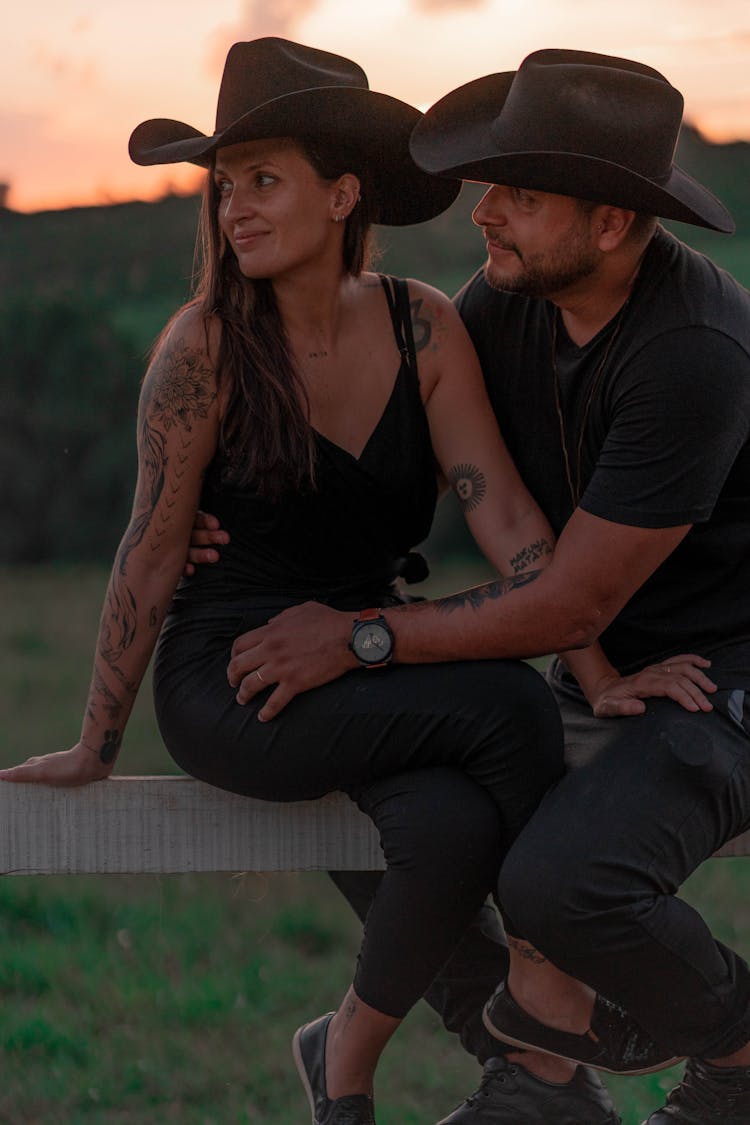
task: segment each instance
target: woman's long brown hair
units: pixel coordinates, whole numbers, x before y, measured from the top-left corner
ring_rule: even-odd
[[[219,194],[211,171],[205,184],[198,233],[195,300],[205,317],[218,317],[221,330],[216,370],[219,387],[226,393],[226,404],[219,443],[226,460],[226,476],[233,484],[249,488],[267,499],[277,499],[284,491],[315,487],[315,437],[309,422],[309,400],[294,361],[270,280],[246,278],[241,272],[234,254],[218,223]],[[344,270],[357,277],[365,266],[369,251],[370,229],[367,185],[353,161],[339,148],[329,150],[316,142],[294,139],[302,153],[323,180],[331,182],[347,171],[359,175],[362,196],[345,222],[343,253]]]

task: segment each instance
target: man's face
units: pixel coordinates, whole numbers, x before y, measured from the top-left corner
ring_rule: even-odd
[[[529,189],[492,185],[472,213],[474,223],[482,228],[489,252],[484,274],[492,287],[529,296],[553,298],[591,276],[599,265],[600,257],[594,233],[595,208],[585,209],[574,198]]]

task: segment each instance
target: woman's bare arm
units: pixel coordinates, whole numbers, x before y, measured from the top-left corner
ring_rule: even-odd
[[[130,520],[115,557],[101,615],[93,669],[79,742],[72,749],[33,758],[21,765],[0,771],[1,780],[42,782],[61,785],[84,784],[107,776],[112,771],[135,699],[184,564],[187,545],[199,499],[202,477],[215,449],[219,422],[215,374],[208,350],[203,322],[193,308],[178,315],[158,346],[143,383],[138,414],[138,477]]]

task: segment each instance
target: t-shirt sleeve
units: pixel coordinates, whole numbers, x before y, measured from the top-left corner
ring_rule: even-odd
[[[669,332],[651,341],[624,367],[610,389],[608,431],[595,467],[579,504],[585,511],[613,522],[648,528],[668,527],[705,521],[710,517],[723,486],[750,431],[750,356],[734,341],[719,331],[703,327],[687,327]]]

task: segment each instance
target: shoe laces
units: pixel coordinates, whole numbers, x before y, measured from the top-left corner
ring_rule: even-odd
[[[335,1100],[334,1107],[330,1115],[326,1119],[326,1125],[376,1125],[372,1107],[372,1100],[365,1095],[347,1095]]]
[[[681,1083],[668,1095],[667,1104],[672,1104],[680,1110],[696,1110],[705,1115],[709,1114],[717,1119],[725,1119],[727,1114],[735,1108],[738,1095],[746,1095],[750,1109],[750,1067],[726,1068],[726,1073],[722,1073],[722,1068],[709,1068],[698,1059],[689,1059]]]
[[[657,1044],[635,1022],[624,1008],[600,995],[596,999],[595,1009],[602,1022],[602,1030],[606,1036],[607,1044],[611,1052],[625,1063],[635,1063],[644,1058],[650,1058]]]
[[[518,1067],[510,1063],[502,1056],[489,1058],[484,1065],[484,1073],[477,1090],[466,1098],[466,1104],[473,1107],[480,1099],[492,1096],[490,1088],[492,1084],[504,1085],[518,1074]]]

